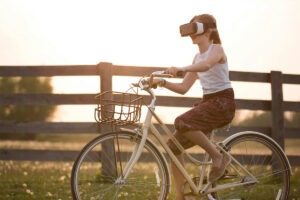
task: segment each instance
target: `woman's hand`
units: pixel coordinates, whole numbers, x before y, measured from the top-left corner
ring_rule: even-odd
[[[153,79],[152,85],[155,89],[158,85],[160,87],[164,87],[166,83],[166,80],[161,78],[157,79]]]
[[[181,73],[183,71],[182,68],[176,67],[171,67],[165,70],[166,75],[167,74],[171,74],[173,77],[177,77],[180,71]]]

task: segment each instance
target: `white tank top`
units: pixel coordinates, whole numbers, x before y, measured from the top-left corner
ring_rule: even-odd
[[[208,71],[202,72],[197,72],[200,82],[202,86],[204,96],[206,94],[210,94],[214,93],[230,88],[232,88],[229,78],[228,64],[226,60],[226,62],[222,64],[218,63],[211,67]],[[211,50],[214,44],[211,44],[206,52],[202,54],[198,54],[195,59],[195,63],[199,62],[202,60],[206,59],[207,56]]]

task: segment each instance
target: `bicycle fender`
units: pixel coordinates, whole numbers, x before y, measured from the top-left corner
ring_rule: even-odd
[[[244,135],[258,135],[267,139],[268,140],[269,140],[275,145],[276,145],[283,155],[285,155],[285,153],[278,143],[273,139],[265,134],[259,132],[253,131],[241,131],[243,132],[239,132],[232,135],[222,141],[223,144],[226,145],[227,145],[227,143],[233,139],[238,137],[242,137]],[[288,162],[288,167],[290,171],[290,175],[291,173],[291,166],[289,161],[287,157],[288,156],[284,156],[286,157],[287,164]]]

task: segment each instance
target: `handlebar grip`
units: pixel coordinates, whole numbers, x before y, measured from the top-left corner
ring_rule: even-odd
[[[179,71],[176,73],[176,77],[184,77],[185,74],[184,71]]]
[[[159,84],[153,84],[152,83],[151,88],[156,89],[157,89],[158,85]]]

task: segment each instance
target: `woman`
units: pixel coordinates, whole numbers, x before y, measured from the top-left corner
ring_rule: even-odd
[[[203,89],[203,100],[188,111],[179,116],[175,120],[175,130],[174,135],[178,141],[182,144],[184,148],[189,148],[195,145],[201,146],[210,156],[212,160],[212,167],[209,176],[209,181],[213,182],[219,179],[224,173],[226,168],[230,162],[230,158],[220,153],[210,141],[207,136],[213,129],[224,126],[232,121],[235,111],[234,93],[229,80],[227,58],[223,48],[221,42],[217,28],[215,19],[212,15],[205,14],[193,17],[191,23],[202,25],[202,30],[190,35],[193,43],[198,46],[199,50],[194,59],[193,64],[183,67],[174,67],[168,68],[165,72],[176,76],[178,72],[183,71],[185,75],[181,83],[174,83],[164,80],[160,82],[162,86],[177,93],[184,94],[188,91],[197,79],[199,79]],[[176,189],[176,196],[175,200],[183,200],[183,187],[185,182],[184,178],[175,165],[171,163]],[[179,160],[184,165],[183,153],[177,148],[170,139],[167,143]]]

